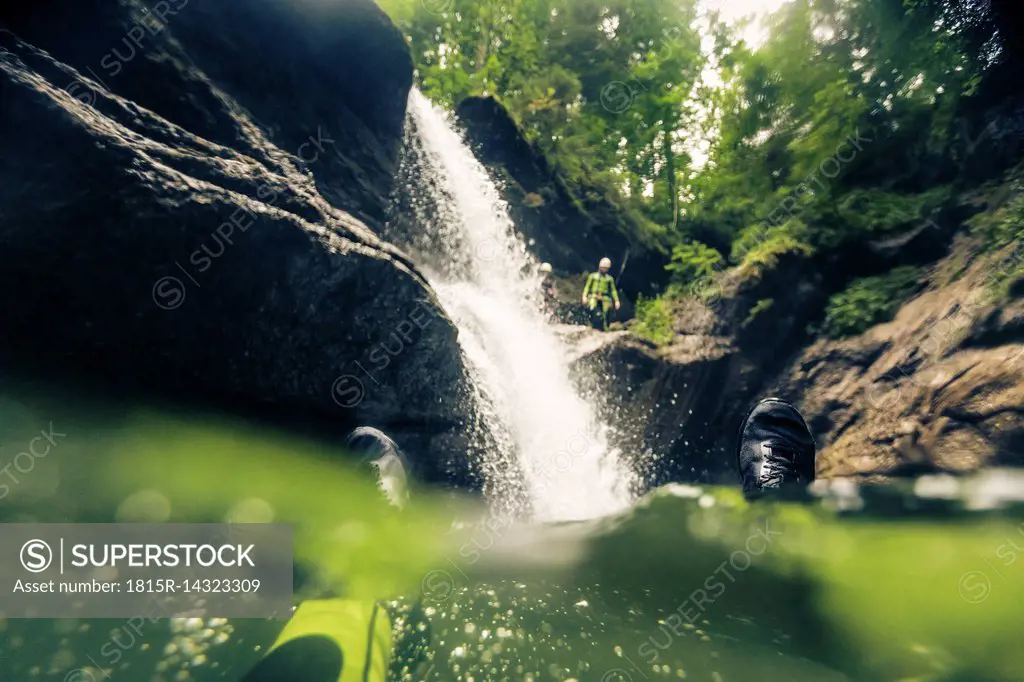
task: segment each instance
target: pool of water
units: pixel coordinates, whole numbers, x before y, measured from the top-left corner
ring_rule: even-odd
[[[0,461],[2,522],[214,521],[291,523],[295,528],[296,600],[327,596],[386,603],[393,615],[396,643],[391,678],[413,680],[568,680],[610,682],[653,680],[1024,680],[1024,481],[1018,471],[991,471],[969,479],[930,477],[873,487],[821,483],[803,499],[748,502],[733,489],[668,486],[612,517],[574,523],[530,523],[490,513],[484,501],[416,488],[405,512],[387,506],[368,472],[352,464],[339,447],[223,418],[102,400],[81,393],[12,389],[0,394]],[[0,678],[7,680],[119,681],[238,680],[265,652],[284,624],[280,621],[203,618],[152,621],[141,619],[0,621]],[[14,460],[41,433],[49,433],[54,445],[46,456]]]

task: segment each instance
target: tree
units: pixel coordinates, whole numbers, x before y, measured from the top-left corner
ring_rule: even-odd
[[[686,176],[689,159],[683,143],[691,115],[687,103],[703,64],[694,0],[427,0],[414,6],[388,7],[409,37],[422,90],[434,100],[450,108],[469,95],[496,95],[566,178],[570,187],[597,186],[616,201],[636,207],[664,228],[674,231],[679,221],[681,178]]]
[[[753,49],[713,15],[699,24],[695,0],[387,0],[410,40],[421,89],[433,99],[451,108],[468,95],[487,94],[499,97],[579,197],[596,190],[625,210],[641,213],[646,230],[683,246],[700,241],[734,260],[770,262],[778,251],[806,253],[884,234],[926,215],[944,195],[943,186],[962,179],[957,148],[963,113],[971,109],[981,85],[1000,62],[1010,64],[1019,51],[1004,38],[1020,34],[1014,15],[1001,0],[941,0],[793,0],[769,18],[767,41]],[[707,162],[696,166],[692,154],[704,142]]]

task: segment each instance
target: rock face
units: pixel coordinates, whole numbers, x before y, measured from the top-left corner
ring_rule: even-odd
[[[108,90],[201,138],[268,162],[261,141],[284,152],[277,161],[311,172],[323,197],[378,230],[394,174],[408,92],[412,83],[412,62],[402,35],[372,0],[326,3],[313,0],[246,0],[230,3],[195,0],[86,0],[20,4],[0,10],[0,26],[76,71],[70,81],[59,80],[53,85],[86,103]]]
[[[460,435],[474,424],[463,398],[469,389],[453,327],[422,278],[404,256],[367,228],[382,216],[398,149],[412,66],[401,36],[370,0],[330,4],[275,0],[222,3],[89,0],[0,10],[0,116],[0,288],[0,318],[5,322],[0,354],[12,366],[76,372],[238,411],[301,419],[340,433],[360,422],[391,429],[412,455],[431,453],[420,469],[426,478],[473,475]]]
[[[772,314],[737,324],[736,308],[744,309],[742,293],[728,293],[710,308],[677,311],[684,328],[674,343],[658,350],[628,334],[585,333],[574,341],[579,350],[576,365],[578,377],[606,376],[615,390],[605,407],[607,417],[620,426],[625,451],[667,453],[657,460],[644,455],[648,482],[653,485],[672,480],[736,483],[736,431],[751,401],[771,394],[792,400],[804,413],[819,445],[818,475],[866,477],[940,471],[959,473],[996,465],[1024,466],[1024,301],[1018,284],[1012,303],[998,307],[989,300],[985,283],[996,262],[1021,258],[1018,244],[995,256],[979,257],[968,240],[960,237],[950,254],[931,268],[922,292],[902,306],[895,319],[853,338],[802,343],[796,328],[801,319],[794,311],[817,295],[793,279],[789,296]]]
[[[631,459],[647,486],[652,487],[675,481],[736,483],[736,468],[729,422],[737,413],[742,415],[741,393],[749,370],[731,339],[706,335],[686,335],[669,347],[657,349],[628,332],[603,333],[587,329],[574,341],[580,349],[572,367],[582,390],[599,400],[599,414],[614,427],[615,444]],[[604,382],[608,391],[596,390],[595,381]]]
[[[944,261],[933,273],[929,289],[903,306],[895,319],[854,338],[840,341],[821,341],[804,350],[774,384],[774,392],[799,398],[823,451],[818,464],[820,475],[833,476],[916,473],[923,471],[969,472],[982,466],[1005,465],[1024,466],[1024,300],[1017,298],[1003,308],[989,302],[984,283],[992,267],[992,259],[971,259],[969,249],[961,246],[954,260]],[[954,267],[967,267],[964,275],[952,280]]]
[[[556,270],[566,273],[590,272],[596,270],[598,261],[605,256],[614,259],[613,274],[622,273],[618,280],[620,289],[634,299],[638,293],[650,294],[666,283],[668,256],[665,248],[654,242],[643,242],[636,236],[641,230],[630,222],[631,218],[604,198],[601,191],[586,192],[582,200],[574,197],[563,180],[537,148],[527,140],[502,104],[490,97],[469,97],[459,105],[457,112],[478,157],[499,180],[513,220],[529,242],[535,257],[552,263]]]

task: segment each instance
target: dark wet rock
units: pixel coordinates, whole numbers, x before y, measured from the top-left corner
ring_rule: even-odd
[[[85,0],[11,4],[0,11],[0,26],[75,70],[52,84],[87,103],[107,90],[206,140],[240,152],[278,170],[285,165],[312,173],[322,197],[378,230],[394,176],[408,91],[412,83],[412,62],[402,35],[372,0],[326,3],[303,0],[244,0],[237,2],[206,2],[202,0]]]
[[[671,347],[657,348],[627,332],[604,333],[584,328],[564,327],[561,334],[574,349],[573,372],[583,391],[597,401],[603,418],[611,425],[614,444],[630,457],[650,487],[673,481],[736,483],[738,474],[735,459],[731,451],[732,437],[724,437],[735,415],[742,416],[745,405],[741,397],[745,361],[729,338],[700,335],[681,336]]]
[[[319,6],[320,16],[287,17],[289,2],[193,3],[146,35],[135,59],[123,61],[122,72],[98,82],[101,61],[134,25],[164,3],[119,2],[53,3],[0,11],[4,26],[22,33],[0,32],[0,286],[0,319],[5,321],[0,356],[10,366],[91,377],[234,412],[301,420],[338,436],[358,424],[374,424],[427,445],[475,427],[465,399],[470,388],[453,327],[421,276],[398,250],[379,239],[358,217],[380,213],[398,143],[411,68],[401,37],[373,4],[363,0]],[[425,478],[444,479],[454,472],[471,485],[474,467],[469,451],[432,451],[403,444]],[[317,160],[300,160],[300,149],[320,125],[333,139]]]
[[[600,258],[608,256],[614,261],[613,273],[617,274],[620,289],[634,299],[639,293],[650,294],[667,284],[668,253],[662,245],[639,237],[643,230],[628,213],[610,202],[603,191],[593,187],[583,187],[573,191],[535,145],[528,141],[502,104],[491,97],[469,97],[458,106],[457,113],[478,156],[499,182],[513,219],[539,260],[551,262],[556,270],[566,274],[595,271]]]

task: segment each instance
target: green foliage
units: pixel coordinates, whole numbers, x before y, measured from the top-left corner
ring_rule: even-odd
[[[384,6],[409,38],[420,87],[429,98],[452,109],[468,95],[493,95],[500,98],[528,136],[541,149],[583,206],[594,191],[628,216],[626,223],[643,242],[663,242],[663,234],[678,227],[682,187],[690,163],[684,140],[697,112],[688,104],[706,60],[696,26],[697,0],[453,0],[442,2],[414,0],[385,0]]]
[[[674,339],[673,316],[669,300],[663,297],[648,299],[640,296],[636,304],[636,320],[631,328],[633,333],[658,345],[666,345]]]
[[[714,16],[698,23],[698,0],[383,0],[384,6],[408,36],[421,89],[434,100],[451,108],[468,95],[499,96],[531,141],[546,155],[578,208],[585,213],[616,212],[629,235],[647,245],[672,246],[672,286],[688,288],[722,266],[711,247],[753,276],[777,265],[784,253],[805,255],[842,248],[850,242],[883,237],[926,221],[949,199],[951,186],[932,188],[938,176],[949,182],[963,158],[963,109],[1001,52],[990,6],[974,0],[791,0],[768,18],[766,39],[756,48]],[[977,223],[978,233],[1000,232],[994,219]]]
[[[831,297],[821,331],[834,339],[860,334],[872,326],[891,320],[904,301],[919,288],[919,272],[915,267],[902,266],[885,275],[855,280],[847,289]]]
[[[768,238],[746,254],[740,266],[741,277],[761,277],[765,272],[775,269],[783,256],[790,255],[808,257],[814,254],[813,248],[790,234],[780,231]]]
[[[1024,165],[1011,172],[1003,182],[990,189],[993,207],[969,220],[968,224],[973,234],[980,238],[986,251],[998,252],[993,262],[987,284],[999,299],[1007,297],[1011,284],[1024,276]]]
[[[987,249],[994,250],[1002,248],[1012,243],[1024,240],[1024,167],[1009,176],[1006,182],[993,191],[996,207],[975,216],[967,222],[973,233],[982,239]]]
[[[843,163],[835,154],[848,140],[856,136],[860,121],[865,117],[870,105],[861,89],[844,75],[826,83],[812,95],[812,102],[807,112],[806,133],[792,137],[787,147],[792,156],[791,181],[795,184],[804,183],[818,175],[834,183],[840,181],[843,172],[849,169],[849,162]],[[823,169],[823,163],[832,160],[837,170]],[[835,177],[827,177],[835,173]]]
[[[775,302],[774,299],[762,299],[757,301],[755,305],[749,311],[743,323],[744,327],[748,326],[754,322],[759,316],[773,307]]]
[[[667,266],[672,275],[673,283],[682,287],[686,287],[710,277],[722,267],[724,260],[719,252],[699,242],[687,240],[675,246],[673,250],[671,263]]]
[[[843,196],[838,203],[837,213],[847,228],[848,235],[860,238],[882,236],[918,222],[929,215],[950,197],[950,187],[941,186],[923,193],[914,195],[902,195],[878,189],[856,189]]]
[[[992,62],[994,29],[989,13],[979,3],[967,14],[950,9],[957,3],[928,0],[793,0],[770,17],[768,38],[756,51],[727,33],[717,43],[712,61],[719,63],[724,84],[713,99],[719,132],[714,138],[708,165],[694,177],[684,211],[699,234],[712,233],[716,243],[732,241],[732,262],[771,261],[773,256],[800,242],[815,250],[841,248],[846,241],[877,238],[927,219],[949,196],[949,187],[930,189],[936,169],[959,160],[957,114],[961,99],[975,90]],[[807,229],[796,235],[789,227],[776,232],[773,226],[797,220]]]
[[[801,220],[793,218],[779,226],[771,227],[761,224],[752,226],[743,231],[734,243],[731,257],[733,261],[739,263],[739,270],[741,278],[760,277],[767,271],[776,268],[781,257],[788,255],[810,257],[815,253],[814,248],[807,243],[811,230]]]
[[[809,241],[810,229],[801,219],[793,218],[780,225],[773,227],[763,223],[753,225],[743,230],[734,241],[730,258],[735,263],[742,264],[750,259],[757,260],[762,257],[757,254],[766,250],[782,253],[791,246],[795,249],[801,249],[800,244],[804,244]],[[810,248],[805,250],[810,256]]]

